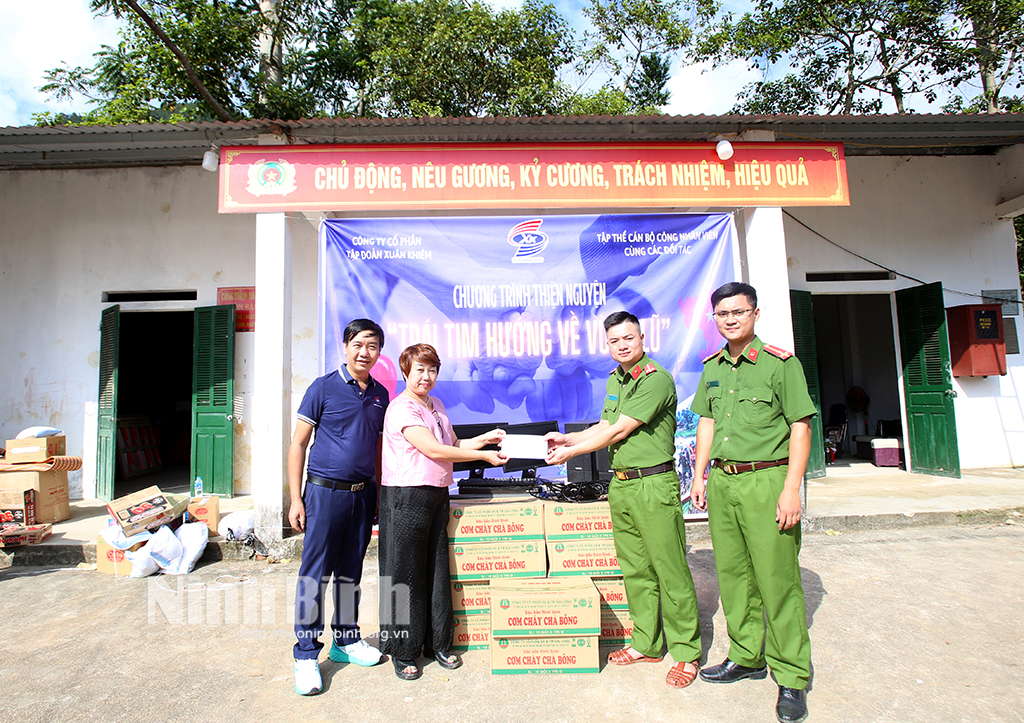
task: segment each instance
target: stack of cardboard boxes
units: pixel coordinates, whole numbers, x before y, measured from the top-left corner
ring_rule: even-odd
[[[70,519],[70,504],[66,469],[38,469],[53,457],[63,457],[66,452],[65,436],[6,440],[6,453],[0,473],[0,527],[5,531],[0,538],[0,547],[11,547],[40,542],[52,533],[52,524]]]
[[[489,649],[492,674],[597,672],[599,668],[599,646],[628,643],[632,627],[611,533],[610,512],[607,503],[565,504],[515,499],[461,499],[451,503],[449,535],[456,650]]]

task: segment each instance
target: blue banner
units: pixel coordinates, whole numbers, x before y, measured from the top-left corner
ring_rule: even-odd
[[[678,457],[684,482],[696,421],[687,410],[701,371],[701,360],[723,344],[710,313],[710,292],[735,278],[735,228],[731,214],[647,214],[635,215],[476,216],[472,217],[331,219],[323,221],[320,233],[321,373],[343,364],[342,335],[347,321],[361,316],[377,320],[386,331],[385,349],[372,374],[395,394],[405,388],[396,360],[404,347],[424,341],[436,347],[442,363],[434,394],[442,399],[455,423],[544,421],[583,422],[599,419],[607,375],[614,366],[607,349],[602,321],[612,311],[626,310],[640,317],[646,352],[674,374],[679,398]]]

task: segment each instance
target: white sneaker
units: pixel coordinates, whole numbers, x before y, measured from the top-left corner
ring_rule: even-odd
[[[371,646],[365,640],[361,639],[357,642],[343,646],[339,646],[333,641],[329,654],[330,660],[341,663],[347,662],[366,667],[370,667],[376,665],[382,661],[383,657],[379,650]]]
[[[313,695],[319,693],[322,688],[322,680],[317,659],[294,660],[295,690],[299,695]]]

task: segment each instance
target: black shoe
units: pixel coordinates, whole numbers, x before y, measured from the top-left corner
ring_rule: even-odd
[[[460,668],[463,662],[460,657],[456,654],[449,651],[433,651],[428,649],[424,649],[424,653],[425,657],[434,659],[441,667],[450,670]]]
[[[730,683],[745,679],[764,679],[767,675],[767,669],[765,665],[758,668],[754,668],[738,665],[727,658],[722,664],[702,669],[699,674],[701,679],[710,683]]]
[[[806,693],[804,689],[796,689],[780,686],[776,711],[777,720],[781,723],[799,723],[807,718]]]
[[[422,672],[416,660],[402,660],[396,657],[392,656],[392,660],[397,677],[404,680],[415,680],[421,677]]]

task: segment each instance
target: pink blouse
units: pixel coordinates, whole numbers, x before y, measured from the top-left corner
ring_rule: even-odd
[[[384,420],[382,462],[382,486],[428,486],[447,487],[453,483],[452,462],[432,460],[421,452],[404,437],[403,430],[411,426],[426,427],[440,444],[452,445],[454,433],[443,403],[437,399],[430,396],[433,412],[402,393],[388,404]]]

